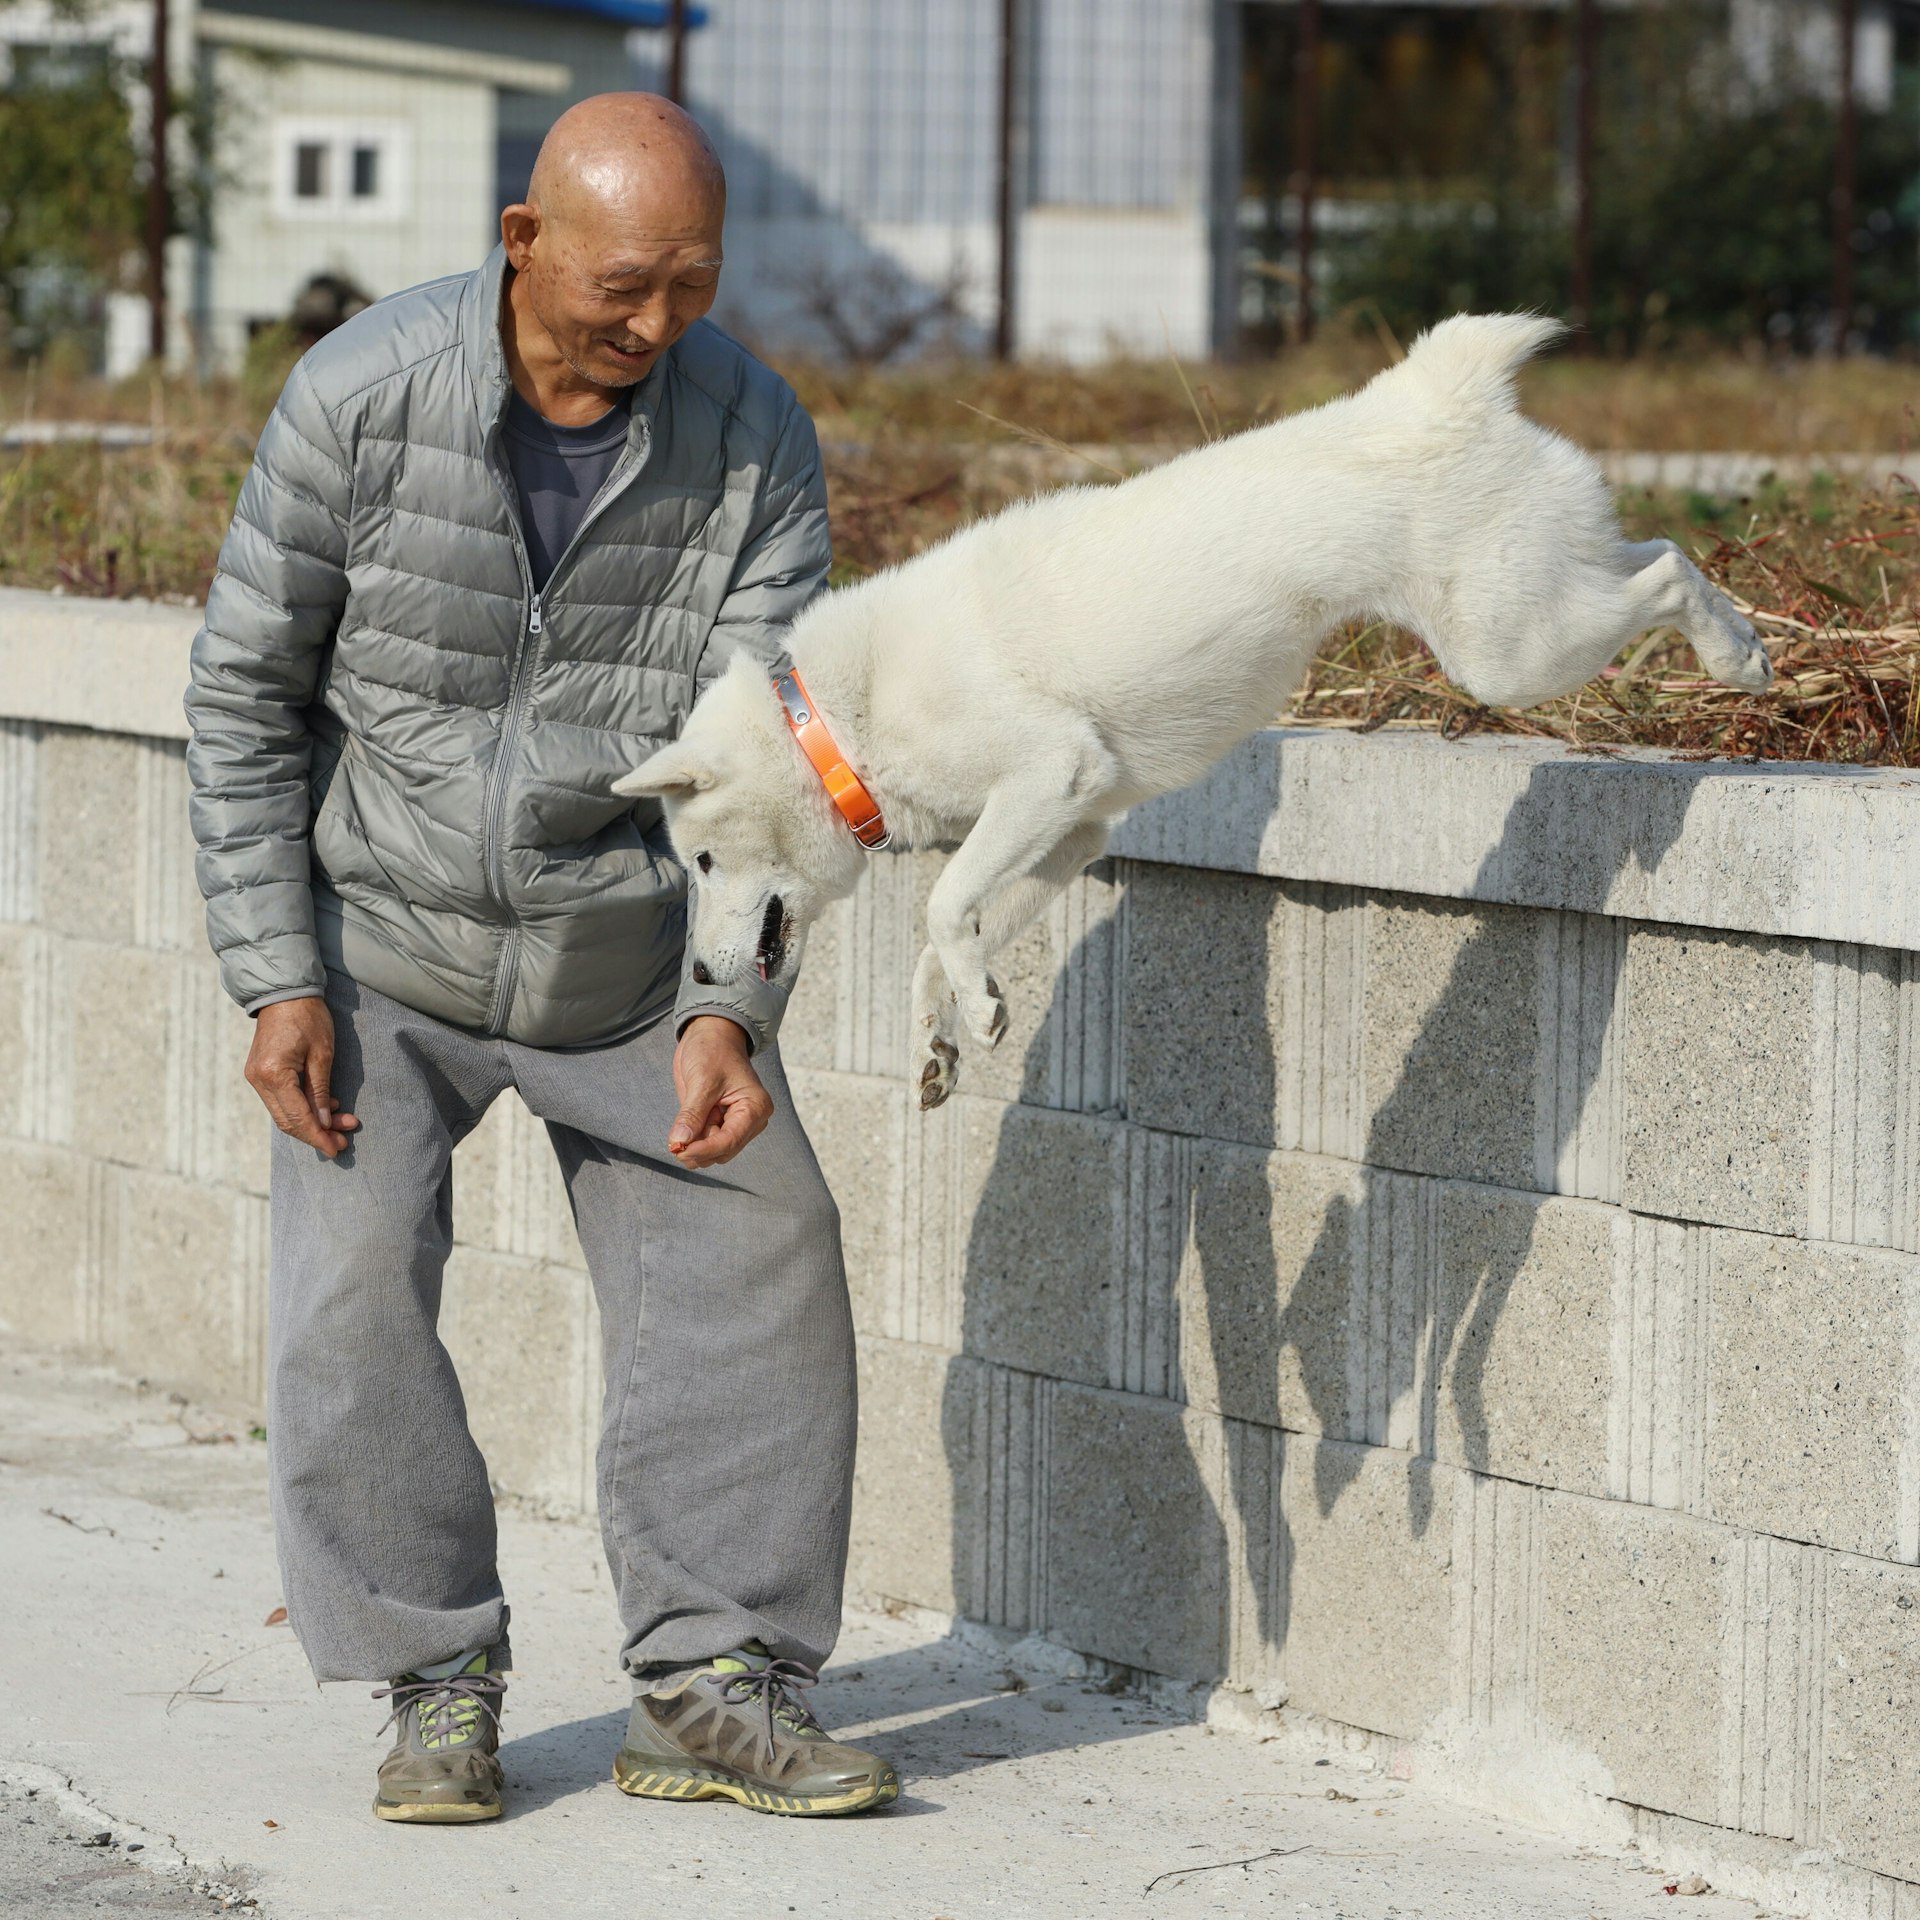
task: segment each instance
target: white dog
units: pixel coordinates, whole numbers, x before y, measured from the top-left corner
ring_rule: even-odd
[[[1104,848],[1111,825],[1137,803],[1195,780],[1241,739],[1275,719],[1328,631],[1354,618],[1391,621],[1423,637],[1453,681],[1489,705],[1528,706],[1578,688],[1649,627],[1677,628],[1713,676],[1746,689],[1765,688],[1773,668],[1752,627],[1670,541],[1627,542],[1603,477],[1587,454],[1516,412],[1513,373],[1563,329],[1533,316],[1456,316],[1421,336],[1405,360],[1350,397],[1197,450],[1115,487],[1073,487],[1018,504],[907,563],[816,602],[794,626],[789,647],[806,699],[902,844],[960,843],[931,893],[913,1008],[927,1047],[920,1103],[937,1106],[952,1089],[963,1031],[990,1048],[1007,1019],[988,961]],[[698,875],[693,942],[699,975],[724,982],[747,970],[785,984],[813,917],[855,885],[867,855],[815,770],[766,671],[742,657],[706,692],[680,738],[616,785],[617,794],[660,796],[675,847]]]

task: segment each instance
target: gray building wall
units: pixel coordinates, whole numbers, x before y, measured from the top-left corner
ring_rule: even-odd
[[[994,319],[999,239],[995,219],[999,113],[999,9],[974,0],[723,0],[689,46],[691,104],[717,137],[732,181],[730,271],[722,317],[771,346],[825,344],[817,310],[836,286],[846,307],[932,307],[918,343],[981,346]],[[1092,358],[1116,343],[1159,353],[1168,329],[1185,353],[1211,347],[1214,299],[1208,234],[1215,0],[1029,0],[1019,63],[1016,181],[1019,220],[1016,312],[1022,349]],[[666,36],[635,34],[635,76],[657,82]]]
[[[1203,0],[1118,0],[1042,0],[1032,21],[1031,197],[1040,203],[1176,210],[1201,207],[1207,193],[1209,10]]]
[[[991,218],[997,121],[996,13],[975,0],[726,0],[691,41],[690,70],[695,110],[709,120],[729,171],[731,212],[752,219],[811,217],[829,209],[847,220],[959,225]],[[636,47],[664,50],[664,35],[636,34]]]

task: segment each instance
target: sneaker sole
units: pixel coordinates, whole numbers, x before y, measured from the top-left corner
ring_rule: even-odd
[[[376,1799],[371,1807],[375,1817],[386,1821],[417,1824],[471,1824],[499,1818],[504,1810],[501,1801],[476,1803],[388,1802]]]
[[[629,1761],[623,1753],[614,1761],[613,1778],[618,1788],[628,1795],[686,1802],[725,1799],[755,1811],[790,1816],[829,1816],[851,1814],[890,1804],[900,1796],[899,1777],[888,1765],[873,1784],[836,1795],[786,1795],[719,1770],[642,1761]]]

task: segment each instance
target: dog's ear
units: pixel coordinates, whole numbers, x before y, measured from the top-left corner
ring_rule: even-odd
[[[679,796],[712,788],[716,777],[711,767],[676,742],[660,750],[641,766],[614,783],[612,791],[622,797],[654,796],[661,797]]]

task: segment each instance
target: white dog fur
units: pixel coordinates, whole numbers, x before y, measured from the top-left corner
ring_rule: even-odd
[[[954,1084],[962,1032],[991,1047],[1007,1017],[988,963],[1105,844],[1111,825],[1133,805],[1197,779],[1248,734],[1276,719],[1327,632],[1351,619],[1388,620],[1423,637],[1451,679],[1486,704],[1524,707],[1577,689],[1648,628],[1677,628],[1713,676],[1749,690],[1767,686],[1773,668],[1752,627],[1670,541],[1627,542],[1602,473],[1582,450],[1517,413],[1512,376],[1563,329],[1532,316],[1457,316],[1424,333],[1404,360],[1352,396],[1197,450],[1115,487],[1073,487],[1020,503],[894,569],[815,601],[791,631],[790,653],[823,717],[883,810],[897,845],[960,843],[932,891],[914,993],[924,1106],[944,1101]],[[797,967],[805,929],[827,903],[853,889],[866,858],[794,741],[764,669],[742,657],[701,698],[681,737],[616,785],[617,794],[660,796],[676,850],[698,872],[693,947],[701,972],[722,983],[754,969],[784,985]]]

